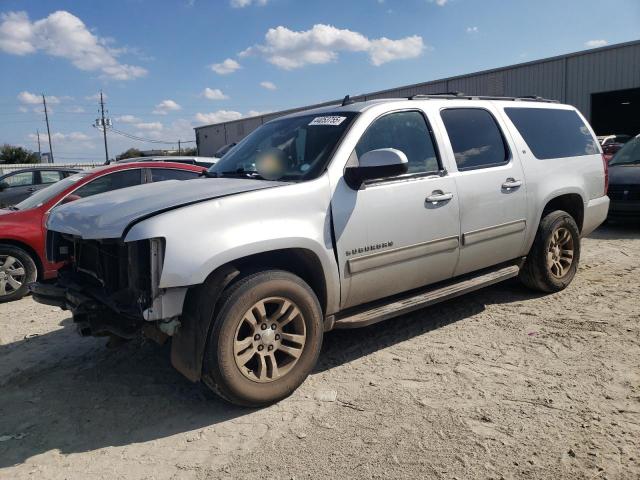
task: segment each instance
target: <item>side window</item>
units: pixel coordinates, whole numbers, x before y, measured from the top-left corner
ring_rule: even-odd
[[[129,169],[102,176],[86,184],[72,193],[82,198],[83,198],[102,193],[141,184],[141,169]]]
[[[587,127],[575,111],[571,110],[552,108],[505,108],[505,112],[520,133],[535,157],[539,159],[557,158],[590,155],[599,153],[596,139],[592,135]],[[613,142],[606,141],[605,145]]]
[[[51,184],[56,182],[63,178],[62,172],[56,171],[40,171],[40,184]]]
[[[151,175],[151,182],[158,182],[168,180],[187,180],[197,178],[199,174],[198,172],[183,170],[175,169],[171,169],[154,168],[150,169]]]
[[[490,167],[509,162],[509,151],[498,125],[492,114],[486,110],[477,108],[455,108],[442,110],[441,116],[451,142],[458,170],[465,170]]]
[[[8,184],[10,188],[11,187],[16,187],[33,185],[34,182],[33,177],[33,172],[22,172],[6,177],[1,181]]]
[[[404,152],[408,159],[408,173],[416,173],[435,172],[439,170],[439,166],[432,135],[423,115],[415,111],[389,113],[374,121],[359,140],[354,152],[358,158],[368,151],[385,148],[394,148]]]

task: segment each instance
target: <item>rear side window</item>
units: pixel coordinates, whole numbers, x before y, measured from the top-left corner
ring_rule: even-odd
[[[505,108],[505,112],[520,133],[535,157],[539,159],[545,159],[590,155],[599,153],[597,143],[586,125],[574,110],[540,108]]]
[[[175,169],[168,169],[154,168],[150,170],[151,172],[151,182],[157,182],[169,180],[187,180],[197,178],[200,173],[192,171]]]
[[[141,169],[130,169],[116,172],[102,176],[86,184],[72,193],[82,198],[84,198],[106,192],[141,184]]]
[[[509,151],[496,121],[492,114],[486,110],[477,108],[456,108],[443,110],[441,116],[449,137],[454,153],[457,166],[459,170],[468,170],[495,166],[507,163],[509,159]]]
[[[40,171],[40,176],[42,185],[43,184],[49,184],[54,183],[58,181],[62,178],[62,172],[56,171]]]

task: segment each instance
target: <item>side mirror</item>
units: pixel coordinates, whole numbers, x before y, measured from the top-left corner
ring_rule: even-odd
[[[9,187],[9,184],[6,182],[0,182],[0,192],[5,190],[5,189]]]
[[[64,198],[60,203],[60,204],[64,204],[68,203],[81,199],[82,197],[72,194],[70,194]]]
[[[406,156],[402,151],[391,148],[386,148],[369,151],[365,153],[359,160],[359,165],[354,167],[346,167],[344,175],[345,182],[354,190],[358,190],[366,180],[391,177],[401,175],[408,171],[408,160]]]

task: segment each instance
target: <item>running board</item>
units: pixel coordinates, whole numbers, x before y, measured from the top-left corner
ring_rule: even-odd
[[[333,328],[347,329],[363,327],[370,325],[426,307],[482,288],[517,276],[520,269],[518,265],[510,265],[488,271],[484,270],[481,274],[476,275],[435,287],[409,297],[404,297],[391,302],[341,317],[336,316]]]

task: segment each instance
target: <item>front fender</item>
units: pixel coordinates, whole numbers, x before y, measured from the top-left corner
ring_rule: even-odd
[[[134,225],[125,238],[126,242],[152,238],[165,238],[165,257],[159,287],[164,288],[189,286],[202,284],[211,273],[222,266],[251,255],[277,250],[296,248],[311,251],[318,259],[322,267],[327,289],[327,313],[333,313],[339,303],[339,276],[332,245],[329,200],[329,185],[326,175],[313,181],[289,185],[275,189],[266,189],[199,203],[160,214]]]

